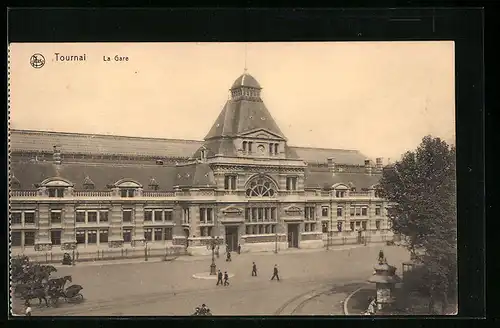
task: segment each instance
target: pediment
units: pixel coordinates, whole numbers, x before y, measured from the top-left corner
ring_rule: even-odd
[[[249,131],[240,134],[241,137],[249,138],[252,138],[266,140],[270,139],[273,140],[279,140],[283,141],[284,140],[281,136],[277,135],[266,129],[257,129]]]
[[[229,206],[223,209],[222,208],[222,212],[223,216],[228,217],[241,217],[243,214],[243,209],[238,207],[233,206]]]
[[[73,187],[73,183],[72,183],[68,180],[62,178],[56,177],[52,178],[49,178],[43,181],[42,182],[40,185],[46,187]]]
[[[117,187],[122,188],[142,188],[142,185],[138,182],[134,180],[130,179],[122,179],[113,184]]]
[[[295,206],[291,206],[285,209],[286,216],[301,216],[303,211],[302,208]]]

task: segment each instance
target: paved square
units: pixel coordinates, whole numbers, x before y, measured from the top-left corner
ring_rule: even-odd
[[[232,262],[225,262],[224,255],[217,259],[217,269],[234,273],[228,287],[216,286],[214,280],[193,279],[192,274],[208,271],[211,260],[210,256],[198,258],[192,257],[180,258],[171,262],[157,262],[98,265],[78,264],[74,267],[60,267],[55,276],[72,275],[74,284],[82,285],[85,301],[80,304],[66,304],[63,300],[58,308],[49,308],[33,306],[33,315],[88,315],[92,316],[111,315],[191,315],[196,306],[206,303],[215,315],[327,314],[330,310],[340,312],[340,303],[347,294],[358,287],[352,282],[364,282],[372,274],[379,250],[383,249],[390,264],[395,265],[400,275],[401,263],[409,258],[407,251],[399,247],[374,247],[363,246],[347,250],[322,250],[294,252],[249,254],[234,255]],[[337,295],[330,295],[326,300],[325,290],[344,284],[349,285],[340,290]],[[275,263],[279,266],[280,282],[270,281]],[[258,277],[251,277],[252,262],[256,262],[258,269]],[[322,295],[314,296],[322,291]]]

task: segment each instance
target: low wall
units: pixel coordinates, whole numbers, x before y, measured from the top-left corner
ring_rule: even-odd
[[[274,252],[276,248],[276,243],[274,242],[267,242],[265,243],[253,243],[243,244],[241,247],[241,251],[242,253],[251,252]],[[288,243],[284,242],[279,242],[278,241],[277,246],[278,251],[286,249],[288,249]]]

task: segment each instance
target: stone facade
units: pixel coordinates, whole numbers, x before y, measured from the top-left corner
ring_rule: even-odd
[[[377,196],[376,186],[381,172],[379,158],[375,166],[357,151],[291,147],[260,99],[261,88],[254,78],[244,73],[231,88],[232,95],[203,142],[105,136],[82,137],[78,134],[62,134],[46,132],[15,131],[11,134],[12,146],[11,179],[16,181],[16,189],[11,190],[11,227],[14,253],[28,250],[49,251],[94,248],[161,247],[183,246],[193,255],[211,255],[211,237],[219,237],[221,254],[227,246],[234,251],[241,247],[241,252],[279,251],[291,248],[316,248],[353,243],[384,242],[392,238],[387,219],[386,202]],[[57,161],[50,159],[51,140],[69,140],[73,140],[57,148]],[[129,142],[133,143],[150,154],[130,155]],[[83,146],[71,149],[80,139],[82,146],[91,141],[100,146],[87,149]],[[112,154],[97,150],[108,146],[116,152]],[[46,144],[34,140],[49,140]],[[27,144],[34,149],[25,149]]]

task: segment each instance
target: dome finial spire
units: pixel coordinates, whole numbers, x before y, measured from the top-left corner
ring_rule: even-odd
[[[245,43],[245,47],[244,60],[244,72],[246,75],[247,71],[247,43]]]

